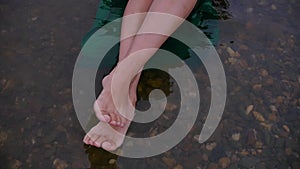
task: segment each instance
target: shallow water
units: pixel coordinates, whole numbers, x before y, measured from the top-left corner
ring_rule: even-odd
[[[300,151],[299,138],[300,131],[298,125],[300,118],[299,112],[300,106],[300,93],[299,86],[300,82],[299,51],[300,28],[298,23],[300,4],[295,0],[283,1],[256,0],[246,2],[233,0],[229,1],[232,18],[224,21],[220,21],[220,41],[217,50],[224,65],[228,88],[227,102],[221,123],[210,139],[205,144],[199,144],[194,136],[200,133],[210,103],[209,80],[203,67],[196,68],[196,77],[199,82],[201,97],[201,109],[197,122],[186,138],[170,151],[154,157],[141,159],[130,159],[116,156],[99,149],[84,145],[81,140],[85,134],[78,121],[73,108],[71,86],[73,68],[80,49],[81,39],[91,26],[95,14],[98,1],[94,0],[85,1],[73,0],[56,1],[32,0],[21,1],[13,0],[0,0],[0,28],[1,32],[0,61],[0,119],[0,168],[118,168],[122,169],[131,168],[147,169],[154,168],[185,168],[189,169],[240,168],[294,169],[300,168],[299,155]],[[168,120],[161,118],[150,124],[144,125],[136,124],[130,128],[130,134],[140,137],[160,133],[169,127],[176,116],[178,94],[175,84],[169,98],[169,106],[165,113]],[[250,110],[252,104],[254,108],[247,116],[246,109]],[[145,106],[143,102],[139,102],[141,107]],[[150,76],[145,73],[145,77]]]

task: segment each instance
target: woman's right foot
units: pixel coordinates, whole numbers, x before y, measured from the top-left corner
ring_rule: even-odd
[[[113,98],[112,97],[111,86],[112,78],[114,71],[111,72],[113,73],[111,73],[104,78],[102,82],[103,88],[103,89],[96,101],[94,103],[94,110],[98,119],[103,122],[109,123],[109,124],[114,126],[123,127],[130,123],[130,120],[129,120],[121,115],[117,110],[114,104]],[[139,73],[132,81],[129,88],[129,92],[130,102],[127,104],[130,104],[135,105],[136,101],[136,90],[138,83],[140,75]],[[123,84],[120,82],[121,83],[117,83],[117,87],[121,89],[122,90],[128,90],[128,89],[124,88]]]

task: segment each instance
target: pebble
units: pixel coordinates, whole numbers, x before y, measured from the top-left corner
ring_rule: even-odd
[[[257,133],[255,129],[250,129],[247,133],[247,144],[250,145],[255,145],[255,144],[257,140],[257,138],[256,133]]]
[[[286,148],[285,150],[285,154],[289,156],[290,154],[291,156],[293,152],[291,148]]]
[[[272,124],[267,123],[263,122],[261,123],[260,124],[260,125],[267,129],[269,131],[271,131],[272,127]]]
[[[232,139],[235,141],[239,141],[240,139],[240,133],[235,133],[233,134],[232,135]]]
[[[248,105],[246,109],[245,115],[246,114],[247,115],[253,110],[254,106],[252,105]]]
[[[235,51],[230,47],[227,47],[227,51],[228,53],[231,57],[235,57],[239,56],[239,53]]]
[[[272,10],[276,10],[278,8],[273,4],[272,3],[271,8]]]
[[[230,159],[227,157],[224,157],[220,158],[218,163],[221,168],[227,168],[230,164]]]
[[[248,13],[252,13],[253,12],[253,8],[251,7],[249,8],[247,8],[246,11]]]
[[[262,69],[261,72],[261,74],[263,77],[268,76],[268,71],[264,69]]]
[[[234,64],[237,63],[237,59],[232,57],[230,57],[229,59],[228,57],[228,61],[230,64]]]
[[[11,169],[20,169],[22,165],[22,162],[18,160],[15,160],[11,167]]]
[[[243,156],[245,156],[249,155],[249,152],[247,150],[243,149],[239,154]]]
[[[110,159],[108,163],[111,165],[115,164],[116,162],[116,160],[114,159]]]
[[[284,125],[282,126],[285,131],[289,133],[290,133],[290,130],[288,126],[286,125]]]
[[[163,156],[162,160],[167,166],[171,167],[175,165],[176,164],[176,160],[172,158],[164,157]]]
[[[280,104],[281,103],[283,103],[284,99],[284,97],[283,96],[279,96],[276,98],[276,102]]]
[[[277,112],[278,111],[276,107],[274,105],[270,105],[269,108],[270,108],[272,112]]]
[[[208,165],[208,169],[218,169],[219,168],[217,164],[213,163],[211,163]]]
[[[35,21],[39,18],[37,17],[32,17],[31,20],[33,21]]]
[[[269,113],[268,120],[275,122],[277,121],[277,117],[275,113],[271,113],[270,115]]]
[[[253,90],[260,90],[262,88],[262,84],[256,84],[252,86]]]
[[[258,140],[255,144],[255,147],[259,149],[262,149],[263,147],[263,143],[259,141]]]
[[[199,137],[201,136],[197,134],[198,135],[196,135],[192,138],[196,141],[199,142]]]
[[[5,142],[7,140],[8,136],[6,132],[2,131],[0,133],[0,145],[4,143],[2,142]]]
[[[56,158],[53,162],[53,166],[57,169],[66,169],[68,166],[68,164],[64,161],[60,159]]]
[[[255,157],[245,157],[241,159],[239,163],[240,165],[246,168],[251,168],[255,166],[259,161],[259,159]]]
[[[210,151],[212,151],[217,145],[218,144],[214,142],[212,143],[207,143],[206,145],[206,149]]]
[[[255,117],[255,119],[261,122],[264,122],[265,120],[265,119],[259,112],[255,111],[252,112],[254,117]]]
[[[169,103],[167,103],[165,109],[166,111],[170,111],[170,112],[175,110],[179,107],[177,105]]]
[[[202,160],[207,161],[209,160],[207,159],[209,159],[207,154],[203,154],[202,156]]]
[[[183,167],[182,166],[178,164],[178,165],[175,166],[174,169],[183,169]]]

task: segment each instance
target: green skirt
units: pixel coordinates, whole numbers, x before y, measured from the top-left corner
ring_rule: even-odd
[[[219,18],[217,11],[213,6],[211,0],[198,0],[194,8],[191,13],[187,18],[187,20],[202,30],[215,46],[217,44],[219,35],[218,22]],[[101,0],[96,14],[95,20],[90,31],[85,35],[82,41],[82,47],[90,37],[98,30],[103,26],[108,23],[114,20],[122,17],[126,6],[127,2],[126,0]],[[97,87],[101,82],[102,77],[109,73],[116,64],[118,60],[119,45],[112,48],[106,55],[99,66],[101,67],[101,71],[98,70],[97,77],[95,83]],[[184,44],[173,38],[169,38],[160,48],[171,52],[182,59],[186,59],[192,57],[190,55],[189,48]],[[145,89],[149,89],[154,88],[151,82],[150,86],[146,81],[144,85],[139,85],[138,89],[140,92],[138,92],[140,96],[138,97],[147,98],[147,92],[141,92],[142,91],[149,91]],[[152,79],[156,79],[152,73],[148,73],[150,75],[142,75],[147,73],[143,71],[140,81],[145,81],[151,77]],[[169,89],[170,86],[169,81],[165,80],[164,85],[166,89],[164,90],[165,94],[171,91]],[[96,93],[100,93],[101,89],[97,89]],[[163,78],[168,79],[170,78]]]
[[[218,41],[218,19],[220,18],[217,11],[213,6],[211,0],[198,0],[192,12],[186,19],[202,30],[211,41],[215,45]],[[82,47],[90,36],[107,23],[122,17],[126,6],[127,2],[126,0],[101,0],[96,14],[95,20],[90,31],[85,35],[82,42]]]

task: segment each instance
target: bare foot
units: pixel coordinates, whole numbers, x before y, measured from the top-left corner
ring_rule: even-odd
[[[91,129],[90,130],[86,135],[83,140],[84,143],[87,144],[98,147],[102,147],[104,149],[108,151],[113,151],[115,150],[122,145],[123,141],[124,141],[125,135],[130,124],[130,122],[126,124],[126,125],[122,127],[112,126],[105,122],[99,122],[98,124]]]
[[[94,104],[94,110],[98,119],[101,121],[106,122],[114,126],[123,127],[128,124],[129,121],[118,112],[114,104],[112,97],[111,88],[111,84],[112,78],[114,71],[112,71],[112,73],[106,76],[102,81],[103,89],[101,93],[97,99]],[[140,75],[139,73],[131,82],[129,91],[130,101],[132,105],[135,105],[136,101],[136,90]],[[121,89],[123,88],[122,83],[119,83],[119,88]]]

